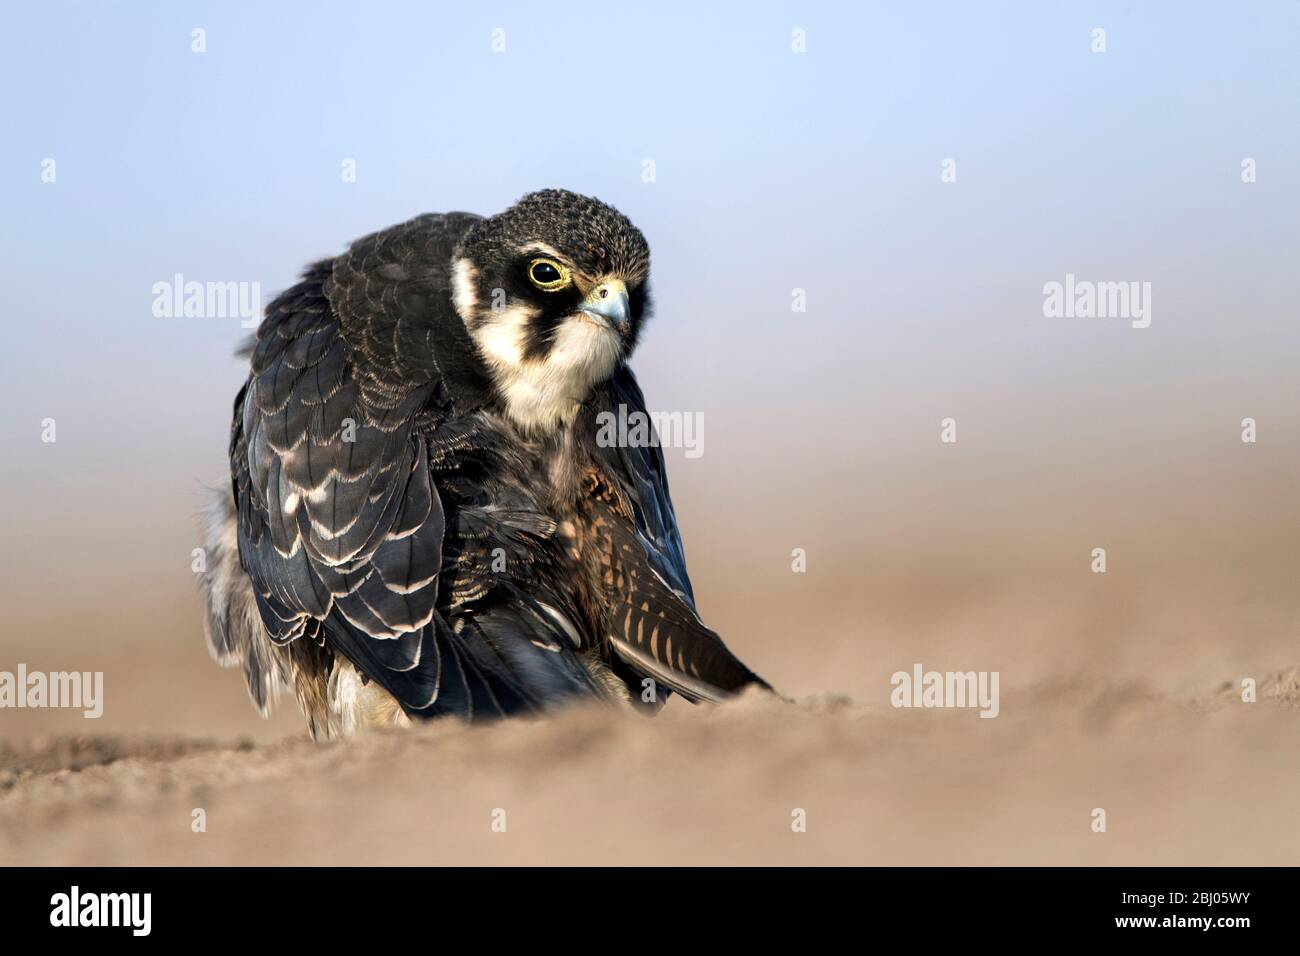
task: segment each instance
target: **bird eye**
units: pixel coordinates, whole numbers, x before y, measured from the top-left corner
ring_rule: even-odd
[[[571,280],[570,270],[551,259],[540,258],[532,261],[529,267],[528,276],[535,286],[544,291],[557,291],[567,286]]]

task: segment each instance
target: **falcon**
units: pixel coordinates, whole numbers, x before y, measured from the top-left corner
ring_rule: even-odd
[[[235,400],[229,452],[231,481],[215,498],[206,533],[206,640],[218,663],[242,668],[253,702],[264,715],[279,690],[293,691],[315,738],[443,716],[472,720],[542,713],[566,704],[598,700],[656,711],[673,691],[693,702],[724,700],[750,685],[771,688],[733,655],[697,614],[659,446],[599,440],[601,414],[648,414],[628,361],[649,313],[649,249],[641,232],[623,214],[595,199],[555,189],[531,193],[499,215],[427,214],[358,240],[343,254],[307,267],[299,283],[272,301],[248,351],[251,373]]]

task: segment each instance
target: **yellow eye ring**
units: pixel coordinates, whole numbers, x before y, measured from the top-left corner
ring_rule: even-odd
[[[558,291],[568,286],[572,281],[572,274],[570,269],[550,258],[536,258],[530,264],[528,270],[528,276],[531,282],[538,288],[544,291],[551,292]]]

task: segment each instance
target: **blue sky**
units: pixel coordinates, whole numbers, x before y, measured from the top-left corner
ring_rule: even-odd
[[[556,184],[597,195],[625,210],[650,238],[659,311],[637,363],[662,407],[724,410],[786,404],[850,411],[882,396],[951,385],[1012,389],[1071,378],[1135,388],[1225,374],[1276,398],[1297,358],[1294,281],[1300,202],[1300,4],[746,4],[710,11],[698,4],[325,3],[41,3],[11,9],[0,52],[6,134],[0,165],[2,299],[9,336],[3,439],[28,446],[34,420],[55,414],[99,456],[169,447],[180,472],[219,468],[226,410],[243,374],[228,355],[243,334],[235,320],[160,320],[151,315],[151,285],[178,272],[199,280],[260,282],[267,300],[313,258],[338,252],[352,238],[427,210],[493,212],[530,189]],[[1041,316],[1041,286],[1065,275],[1154,282],[1156,320],[1141,334],[1107,323],[1055,324]],[[808,313],[790,313],[790,289],[807,289]],[[1258,161],[1258,183],[1240,183],[1242,157]],[[41,469],[15,454],[4,467],[32,477]],[[57,183],[40,183],[42,159],[57,160]],[[940,183],[940,162],[956,159],[958,182]],[[1093,28],[1106,29],[1107,52],[1090,52]],[[793,29],[806,30],[807,53],[791,52]],[[191,52],[193,28],[206,30],[206,53]],[[356,183],[340,179],[344,158],[357,161]],[[505,30],[506,53],[492,53],[492,30]],[[655,160],[656,181],[642,181],[644,159]]]

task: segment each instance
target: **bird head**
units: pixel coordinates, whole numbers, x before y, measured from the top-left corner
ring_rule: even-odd
[[[572,419],[596,386],[608,379],[632,352],[648,309],[649,249],[641,232],[621,213],[600,201],[554,188],[529,194],[504,212],[476,223],[458,244],[452,263],[452,288],[455,307],[488,368],[510,417],[520,426],[541,431]]]

